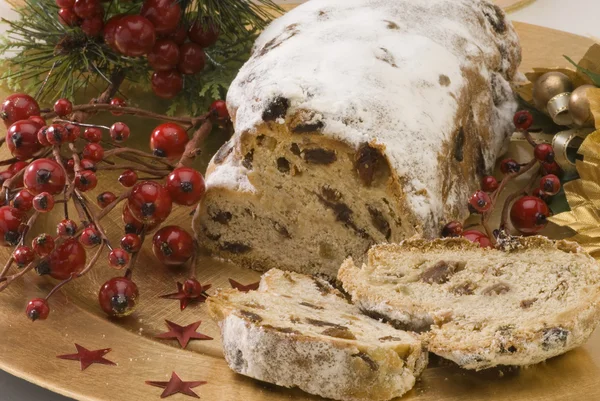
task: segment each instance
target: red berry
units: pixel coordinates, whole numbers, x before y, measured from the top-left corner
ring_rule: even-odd
[[[177,0],[145,0],[142,7],[140,14],[148,19],[154,26],[157,34],[168,34],[176,31],[182,16],[182,9]]]
[[[66,142],[68,142],[69,138],[69,134],[66,129],[64,125],[57,124],[53,124],[46,129],[46,140],[49,144],[54,145],[60,145]]]
[[[76,234],[77,230],[77,225],[73,220],[67,219],[63,219],[57,226],[57,234],[58,236],[67,238],[68,237],[72,237]]]
[[[73,107],[72,102],[67,99],[63,98],[61,98],[56,101],[54,105],[54,112],[60,117],[64,117],[72,113],[73,109]]]
[[[35,253],[30,247],[26,246],[18,246],[13,253],[13,257],[16,264],[20,267],[24,267],[31,263],[35,258]]]
[[[85,267],[86,259],[86,254],[85,250],[79,242],[74,237],[66,240],[50,253],[48,257],[41,261],[36,267],[36,272],[40,275],[49,275],[53,278],[59,280],[64,280],[68,278],[73,274],[79,273]]]
[[[457,221],[451,221],[444,226],[441,233],[441,236],[445,238],[446,237],[458,237],[462,235],[463,231],[463,224]]]
[[[469,204],[475,211],[479,213],[483,213],[491,209],[491,200],[488,194],[483,191],[478,190],[471,196],[469,200]]]
[[[183,264],[190,259],[194,252],[194,240],[188,232],[177,226],[166,226],[157,231],[153,237],[153,252],[160,262],[168,266],[178,266]]]
[[[201,296],[203,291],[203,287],[199,281],[197,279],[193,278],[188,278],[190,279],[186,279],[183,285],[183,292],[190,298],[197,298]]]
[[[183,44],[180,48],[180,59],[178,65],[178,70],[182,73],[188,75],[196,74],[204,69],[206,61],[206,56],[201,46],[191,42]]]
[[[104,192],[103,192],[96,197],[98,205],[102,208],[104,208],[114,201],[115,201],[117,197],[114,193],[108,191]]]
[[[101,141],[102,137],[102,132],[100,129],[96,128],[87,128],[84,132],[84,138],[89,141],[95,143],[97,143]]]
[[[128,278],[122,277],[117,277],[109,280],[103,284],[99,291],[99,305],[106,314],[113,317],[124,317],[133,313],[139,298],[139,292],[136,284]]]
[[[545,174],[551,174],[555,175],[559,177],[562,176],[563,171],[562,170],[558,163],[554,162],[550,163],[542,163],[543,170]]]
[[[47,139],[47,131],[49,128],[48,126],[44,126],[38,130],[37,135],[37,139],[40,144],[42,147],[47,146],[51,145],[50,144]]]
[[[102,242],[102,238],[100,233],[94,226],[90,225],[83,230],[79,238],[79,242],[84,246],[90,248],[94,247],[98,245]]]
[[[472,242],[477,243],[483,248],[490,248],[492,247],[490,239],[484,234],[479,231],[475,230],[466,230],[468,231],[464,231],[462,236]]]
[[[5,126],[8,128],[14,123],[21,120],[25,120],[33,116],[40,116],[40,108],[36,100],[29,95],[18,93],[9,96],[5,99],[0,108],[0,117],[4,122]]]
[[[80,26],[82,30],[87,36],[92,37],[97,37],[103,33],[104,24],[103,17],[99,15],[93,17],[84,19]]]
[[[154,155],[161,157],[166,157],[170,159],[175,159],[180,157],[184,153],[185,147],[189,139],[188,135],[185,129],[179,125],[174,123],[165,123],[155,128],[151,135],[150,142],[150,147],[152,150]]]
[[[505,159],[501,161],[500,167],[501,171],[503,174],[507,174],[519,172],[521,167],[519,163],[518,163],[513,159]]]
[[[103,34],[104,42],[110,47],[114,50],[118,50],[115,44],[115,38],[116,30],[119,25],[120,18],[124,18],[125,14],[120,14],[115,16],[114,16],[108,20],[104,26],[103,30]]]
[[[532,191],[531,195],[541,199],[542,200],[547,203],[550,200],[551,196],[547,194],[540,188],[537,188]]]
[[[60,8],[73,8],[75,1],[76,0],[55,0],[55,4]]]
[[[84,19],[89,18],[103,14],[103,9],[98,0],[75,0],[74,7],[73,5],[73,10],[78,17]]]
[[[492,176],[484,176],[482,179],[481,184],[482,190],[486,192],[492,192],[499,188],[499,184],[496,178]]]
[[[79,138],[81,133],[81,129],[77,126],[73,124],[69,123],[68,123],[64,125],[64,127],[67,133],[67,141],[70,142],[74,142]]]
[[[535,158],[541,162],[546,163],[553,163],[555,156],[554,151],[552,145],[546,143],[542,143],[535,146],[534,150],[534,154]]]
[[[96,175],[93,171],[87,170],[83,170],[76,173],[75,180],[75,185],[78,190],[85,192],[94,189],[97,185],[98,180]]]
[[[529,129],[533,122],[533,117],[531,113],[529,111],[525,110],[521,110],[521,111],[516,112],[513,119],[514,124],[516,128],[521,130],[525,130]]]
[[[30,301],[29,302],[26,309],[26,314],[29,319],[33,321],[40,320],[45,320],[49,317],[50,309],[47,300],[41,298],[37,298]]]
[[[101,161],[104,157],[104,150],[102,146],[96,143],[88,143],[84,148],[82,153],[83,157],[91,160],[96,163]]]
[[[170,214],[172,207],[172,200],[168,192],[164,187],[157,183],[152,181],[143,181],[136,184],[133,188],[128,200],[128,204],[133,217],[139,221],[144,223],[151,224],[164,221]]]
[[[46,121],[40,116],[31,116],[27,119],[35,123],[41,128],[45,126],[46,126]]]
[[[182,25],[181,25],[177,27],[175,31],[165,36],[165,39],[168,39],[174,41],[177,45],[181,45],[184,44],[187,38],[187,29]]]
[[[47,192],[43,192],[36,195],[33,199],[33,208],[38,211],[44,213],[51,211],[53,208],[55,203],[53,195]]]
[[[6,142],[11,153],[14,157],[20,160],[25,160],[31,158],[35,153],[39,151],[42,147],[37,138],[37,133],[39,129],[37,124],[30,120],[20,120],[11,125],[8,130],[6,136]]]
[[[117,97],[113,97],[115,98],[111,99],[110,104],[111,106],[122,107],[126,107],[127,105],[124,99]],[[120,116],[124,114],[124,113],[119,112],[115,111],[110,112],[115,116]],[[95,141],[93,142],[97,142],[99,141]]]
[[[6,170],[1,172],[0,173],[0,186],[7,180],[11,178],[12,178],[13,174],[10,171]]]
[[[49,159],[37,159],[29,164],[25,170],[24,175],[24,185],[34,195],[43,192],[48,192],[52,194],[58,194],[62,192],[65,186],[66,180],[65,172],[59,164],[53,160]]]
[[[125,232],[128,234],[140,234],[143,230],[148,233],[154,230],[161,222],[155,222],[151,224],[145,224],[136,219],[131,212],[129,205],[125,204],[122,211],[122,219],[125,226]]]
[[[5,246],[14,246],[18,244],[24,227],[22,224],[25,218],[25,214],[18,209],[8,206],[2,206],[0,209],[0,245]]]
[[[168,71],[177,67],[180,59],[180,54],[179,45],[172,40],[163,39],[156,42],[152,50],[148,55],[148,62],[154,71]]]
[[[13,207],[23,212],[29,211],[33,206],[33,200],[34,196],[27,189],[23,189],[14,197],[13,202]]]
[[[125,187],[132,187],[137,181],[138,177],[136,172],[130,169],[128,169],[123,172],[119,177],[118,181]]]
[[[214,116],[219,120],[225,120],[229,119],[229,115],[227,107],[226,102],[222,100],[216,100],[211,104],[209,109],[213,116]]]
[[[149,20],[139,15],[129,15],[119,19],[114,36],[114,44],[118,50],[124,55],[131,57],[137,57],[145,55],[151,51],[154,45],[156,39],[155,28]]]
[[[546,194],[551,196],[557,194],[560,190],[561,186],[559,178],[555,175],[549,174],[541,178],[540,183],[540,189]]]
[[[547,224],[550,213],[549,209],[546,203],[539,198],[532,196],[524,196],[513,203],[510,212],[510,218],[513,225],[516,229],[525,234],[533,234],[544,228]]]
[[[87,159],[81,159],[80,164],[81,169],[84,170],[88,170],[94,172],[96,172],[97,168],[95,163],[91,160]]]
[[[184,167],[180,167],[171,172],[167,178],[165,186],[173,201],[177,204],[188,206],[194,205],[200,201],[205,192],[205,183],[201,174],[195,169]]]
[[[162,71],[154,72],[151,79],[152,90],[159,97],[167,99],[172,99],[183,90],[183,78],[181,73],[176,70],[169,71]]]
[[[124,249],[118,248],[114,248],[109,254],[109,262],[110,266],[116,269],[121,269],[125,267],[129,262],[130,258],[128,253]]]
[[[121,122],[118,122],[113,124],[110,128],[110,135],[113,141],[118,142],[122,142],[128,139],[130,135],[130,131],[129,127],[125,124]]]
[[[43,257],[50,254],[54,250],[55,244],[54,238],[48,234],[43,234],[39,235],[33,239],[32,243],[32,247],[34,251],[38,256]]]
[[[215,44],[218,39],[219,35],[219,29],[216,25],[212,20],[208,18],[203,18],[205,19],[195,21],[190,28],[188,32],[189,37],[191,41],[199,45],[203,48],[209,47]]]
[[[63,25],[69,27],[73,27],[79,25],[80,21],[79,17],[76,15],[72,8],[60,8],[58,12],[59,18],[59,22]]]
[[[130,253],[134,253],[138,252],[141,248],[142,244],[141,238],[136,234],[132,233],[129,233],[122,237],[120,243],[121,247],[126,251]]]

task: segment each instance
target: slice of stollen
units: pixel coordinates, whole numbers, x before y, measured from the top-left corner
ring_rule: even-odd
[[[553,241],[539,237],[513,238],[506,251],[482,248],[464,239],[408,240],[396,245],[383,245],[374,247],[369,251],[367,264],[359,268],[349,259],[342,265],[338,277],[358,307],[372,317],[384,319],[395,327],[420,332],[428,350],[469,369],[483,369],[499,365],[530,365],[563,353],[583,344],[589,337],[600,319],[600,268],[598,263],[573,242]]]
[[[245,293],[234,290],[222,290],[207,300],[211,316],[220,326],[225,357],[231,369],[244,375],[286,387],[297,387],[309,393],[340,400],[387,400],[402,395],[414,386],[416,378],[427,365],[427,356],[417,335],[399,330],[363,315],[338,291],[325,281],[307,276],[273,269],[262,277],[259,290]]]

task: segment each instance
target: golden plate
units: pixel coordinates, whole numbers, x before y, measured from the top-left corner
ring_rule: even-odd
[[[30,274],[0,295],[0,368],[50,390],[81,400],[158,400],[162,390],[144,384],[146,380],[168,380],[173,370],[185,380],[204,380],[209,383],[195,389],[204,400],[267,400],[316,399],[298,390],[278,388],[233,373],[224,361],[216,325],[208,318],[205,304],[193,305],[181,312],[177,301],[159,299],[159,295],[173,292],[177,281],[187,276],[185,271],[169,270],[157,264],[147,246],[141,254],[134,278],[140,289],[141,301],[136,313],[129,318],[113,321],[106,318],[97,305],[97,291],[105,280],[118,274],[101,260],[87,276],[64,288],[51,302],[52,313],[48,321],[32,324],[24,315],[25,304],[31,298],[44,295],[53,285],[49,280]],[[586,346],[532,367],[507,371],[491,370],[477,373],[434,362],[403,400],[580,400],[600,400],[600,337],[597,332]],[[524,57],[522,70],[526,71],[535,66],[567,66],[563,53],[576,59],[582,56],[592,42],[582,37],[541,27],[518,23],[516,27],[521,37]],[[245,284],[259,280],[257,273],[207,258],[201,258],[196,268],[200,282],[226,288],[230,277]],[[155,335],[166,331],[164,318],[183,325],[202,320],[199,331],[216,339],[209,341],[192,341],[184,351],[175,341],[154,339]],[[76,362],[57,359],[56,355],[73,353],[75,342],[90,349],[113,348],[107,357],[119,366],[94,365],[82,372]],[[110,238],[117,241],[122,231],[119,213],[112,213],[106,220]],[[178,207],[169,222],[189,227],[189,209]],[[144,144],[147,130],[135,129],[130,140]],[[117,182],[104,177],[100,184],[105,189]],[[0,260],[7,258],[10,251],[1,248]],[[189,399],[181,394],[171,397],[174,401]],[[48,222],[45,229],[52,232],[55,222]],[[211,138],[212,148],[223,139]]]

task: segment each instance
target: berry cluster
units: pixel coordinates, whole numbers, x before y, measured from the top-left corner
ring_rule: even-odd
[[[198,118],[168,117],[126,106],[122,100],[115,98],[109,104],[73,105],[68,99],[59,99],[51,112],[42,115],[37,100],[25,94],[15,94],[8,97],[0,107],[0,115],[8,129],[5,141],[14,159],[1,163],[9,167],[0,173],[0,245],[15,247],[12,256],[0,273],[0,291],[30,270],[62,281],[44,298],[37,298],[28,303],[26,313],[33,320],[47,318],[50,311],[48,300],[60,287],[88,272],[106,249],[108,265],[117,270],[126,269],[124,277],[115,277],[104,284],[99,291],[99,302],[102,309],[111,316],[125,316],[132,313],[138,299],[138,289],[132,278],[136,258],[147,235],[153,233],[152,244],[153,253],[162,264],[169,266],[184,265],[194,258],[197,243],[188,232],[180,227],[171,225],[160,227],[167,219],[175,205],[195,206],[204,195],[205,186],[202,174],[188,165],[197,152],[197,147],[212,129],[212,121],[222,122],[228,118],[224,101],[214,101],[208,113]],[[109,127],[81,123],[74,117],[76,112],[109,111],[115,115],[135,114],[171,121],[155,127],[149,139],[152,154],[123,146],[132,133],[129,127],[120,121]],[[28,243],[26,236],[38,217],[56,208],[58,204],[64,205],[64,218],[56,225],[56,233],[40,234]],[[119,246],[113,246],[105,234],[100,220],[118,205],[122,206],[124,233]],[[122,194],[107,191],[96,195],[96,202],[91,201],[87,194],[96,188],[98,181],[97,173],[103,170],[121,170],[118,182],[125,188]],[[202,290],[202,286],[192,277],[186,281],[190,295]],[[72,204],[77,212],[78,222],[69,216],[67,204]],[[13,263],[19,268],[18,272],[8,275]],[[185,127],[197,129],[191,139]],[[143,173],[147,176],[141,180],[137,173]]]
[[[481,183],[481,189],[477,190],[468,200],[468,206],[471,213],[481,215],[481,221],[486,233],[476,230],[463,230],[463,225],[455,220],[447,224],[442,230],[442,237],[451,237],[462,236],[485,247],[491,247],[496,244],[496,240],[501,232],[508,232],[507,222],[509,217],[513,228],[517,230],[520,234],[529,235],[537,233],[546,226],[551,212],[546,202],[560,191],[561,185],[559,177],[562,173],[561,169],[554,159],[554,151],[551,145],[544,143],[535,143],[528,131],[534,121],[530,112],[524,110],[516,113],[513,120],[515,127],[522,132],[533,148],[534,157],[527,163],[521,164],[512,159],[501,160],[500,169],[504,176],[501,181],[492,176],[483,176]],[[503,206],[500,229],[493,231],[489,228],[488,221],[501,193],[509,181],[537,167],[537,170],[526,187],[508,196]]]

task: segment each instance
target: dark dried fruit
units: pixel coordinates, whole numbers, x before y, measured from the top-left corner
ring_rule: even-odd
[[[307,133],[316,132],[320,130],[324,127],[324,123],[321,121],[316,121],[318,122],[310,123],[301,123],[293,127],[292,130],[293,133]]]
[[[290,150],[294,155],[299,156],[301,155],[301,151],[299,147],[296,143],[292,143],[290,147]]]
[[[328,336],[333,337],[350,340],[356,340],[356,336],[347,328],[341,329],[333,327],[330,327],[323,331],[321,334]]]
[[[300,302],[300,306],[301,305],[314,309],[319,310],[323,310],[324,308],[320,306],[315,305],[307,302]]]
[[[377,166],[381,158],[379,151],[375,148],[371,147],[368,143],[363,143],[356,152],[354,164],[359,177],[365,186],[369,186],[371,185]]]
[[[250,170],[252,170],[253,165],[252,167],[253,160],[254,150],[252,150],[246,154],[241,164],[247,169]]]
[[[329,327],[336,328],[342,330],[350,330],[345,326],[340,325],[333,323],[324,321],[310,318],[306,318],[306,323],[312,325],[319,327]]]
[[[331,286],[328,284],[317,278],[313,278],[313,280],[317,289],[323,296],[331,294],[333,290]]]
[[[277,222],[274,222],[273,224],[276,231],[282,236],[286,238],[290,239],[292,238],[289,232],[286,227],[281,224]]]
[[[354,222],[352,218],[353,211],[346,204],[342,202],[338,202],[338,203],[327,200],[325,197],[317,194],[319,199],[323,205],[332,210],[336,218],[336,221],[343,222],[345,226],[354,230],[356,234],[363,238],[372,240],[368,233],[363,229],[359,228]],[[324,186],[322,190],[326,189]]]
[[[280,172],[284,173],[288,173],[290,170],[290,165],[289,161],[285,158],[283,157],[281,157],[277,159],[277,167]]]
[[[279,118],[285,118],[287,111],[289,107],[289,100],[286,98],[280,96],[273,99],[262,113],[262,117],[263,121],[273,121]]]
[[[262,321],[263,319],[261,316],[253,312],[248,311],[244,310],[242,310],[239,312],[241,316],[254,323],[258,323]]]
[[[547,329],[543,330],[542,344],[542,348],[545,350],[561,347],[565,347],[568,339],[569,334],[569,330],[559,327],[555,327]]]
[[[334,189],[329,186],[324,186],[321,188],[321,192],[325,200],[329,202],[336,202],[340,200],[342,196],[340,192],[339,191]]]
[[[220,247],[221,250],[237,254],[245,253],[251,250],[251,246],[242,243],[234,242],[224,242]]]
[[[390,336],[387,336],[377,339],[382,342],[393,341],[402,341],[402,339],[397,337]]]
[[[308,149],[304,150],[303,155],[304,160],[308,163],[315,164],[323,165],[327,165],[332,163],[337,160],[336,152],[320,148],[314,148],[312,149]]]
[[[298,334],[298,335],[302,334],[301,332],[292,328],[283,328],[277,327],[270,325],[265,325],[267,324],[260,326],[263,327],[263,328],[273,330],[281,333],[290,334]]]
[[[483,295],[491,296],[492,295],[501,295],[506,293],[510,291],[510,287],[505,283],[496,283],[484,289],[482,292]]]
[[[213,214],[210,214],[212,220],[221,224],[226,225],[227,225],[232,218],[232,214],[229,212],[220,210]]]
[[[453,274],[459,270],[459,264],[456,262],[451,262],[439,261],[433,266],[426,270],[421,273],[420,278],[423,282],[430,284],[436,283],[437,284],[442,284],[448,281]]]
[[[369,355],[361,351],[361,352],[358,353],[351,356],[356,357],[358,357],[365,361],[371,370],[376,371],[380,368],[379,367],[376,361],[372,359]]]
[[[496,32],[500,34],[504,34],[507,30],[507,27],[503,11],[499,6],[490,4],[488,3],[484,3],[484,8],[483,13]]]
[[[474,283],[470,281],[467,281],[463,283],[455,286],[450,289],[450,292],[454,294],[459,296],[470,295],[474,294],[475,288],[476,290],[478,286]]]
[[[460,127],[460,128],[457,134],[456,134],[454,146],[454,157],[458,162],[462,162],[464,159],[464,149],[465,137],[465,133],[462,127]]]
[[[391,236],[391,229],[389,223],[385,218],[380,210],[379,210],[370,206],[369,205],[368,210],[371,217],[371,221],[374,227],[385,236],[386,240],[390,241],[389,240]]]
[[[520,307],[523,309],[527,309],[531,307],[536,300],[537,302],[537,298],[532,298],[530,299],[526,299],[521,301],[520,303]]]

